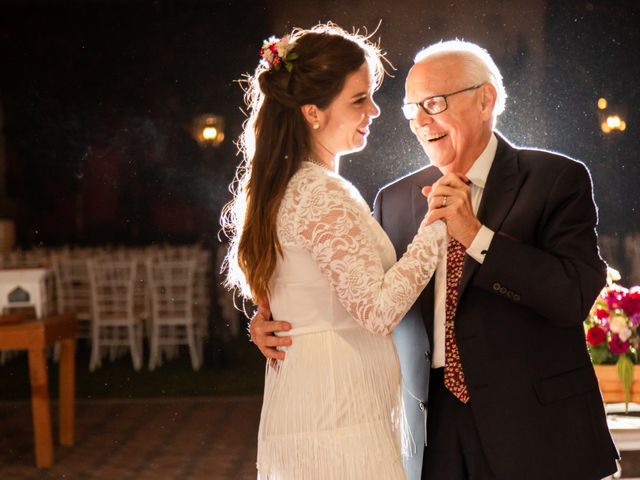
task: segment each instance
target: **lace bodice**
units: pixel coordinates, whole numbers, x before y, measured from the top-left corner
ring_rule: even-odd
[[[367,205],[355,187],[329,170],[308,162],[303,162],[301,169],[292,177],[282,201],[278,217],[278,233],[284,255],[277,268],[272,281],[272,309],[274,317],[292,322],[295,331],[297,319],[305,326],[303,308],[325,310],[324,321],[331,323],[331,318],[337,315],[338,306],[322,299],[321,290],[330,287],[331,293],[350,317],[370,331],[379,334],[389,334],[410,308],[433,274],[439,259],[446,251],[446,228],[440,220],[427,227],[423,221],[414,239],[401,259],[395,262],[395,253],[391,242],[372,216]],[[301,305],[297,313],[291,311],[294,305]],[[283,306],[282,297],[289,299]]]

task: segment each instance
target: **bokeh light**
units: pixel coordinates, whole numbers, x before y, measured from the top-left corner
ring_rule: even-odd
[[[202,137],[206,140],[213,140],[217,137],[218,133],[218,130],[214,127],[205,127],[202,131]]]
[[[601,130],[605,133],[609,133],[615,130],[624,131],[626,130],[626,123],[619,115],[615,114],[613,115],[609,115],[606,120],[601,123]]]

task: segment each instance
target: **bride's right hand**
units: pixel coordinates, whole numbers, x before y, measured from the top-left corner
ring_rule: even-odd
[[[435,210],[429,210],[426,215],[424,221],[425,225],[430,225],[434,223],[434,222],[438,220],[442,220],[442,223],[446,225],[445,221],[444,219],[440,219],[436,217]]]

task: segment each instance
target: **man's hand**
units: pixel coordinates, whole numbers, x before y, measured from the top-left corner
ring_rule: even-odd
[[[284,360],[285,356],[285,352],[277,350],[276,347],[291,345],[291,337],[285,336],[279,337],[273,334],[277,332],[287,331],[291,329],[291,324],[284,321],[277,321],[271,320],[271,313],[268,304],[260,304],[258,311],[252,318],[249,325],[249,330],[251,339],[267,359],[274,360]]]
[[[482,225],[473,212],[470,191],[466,177],[458,174],[450,173],[441,178],[431,186],[423,187],[422,192],[428,199],[429,205],[429,211],[427,215],[427,222],[430,223],[441,218],[446,224],[449,235],[457,240],[466,248],[470,246]]]

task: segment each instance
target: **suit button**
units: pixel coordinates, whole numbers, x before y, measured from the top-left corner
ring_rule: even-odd
[[[497,282],[493,284],[493,288],[495,291],[499,291],[501,287],[500,283],[497,283]]]
[[[515,302],[516,301],[520,301],[521,298],[519,294],[514,294],[513,298]]]
[[[507,291],[506,296],[509,298],[513,298],[514,296],[514,295],[513,291],[509,291],[511,290]]]
[[[423,402],[419,402],[419,407],[420,411],[424,412],[425,410],[425,404]]]
[[[500,287],[499,292],[504,295],[507,291],[506,287]]]

